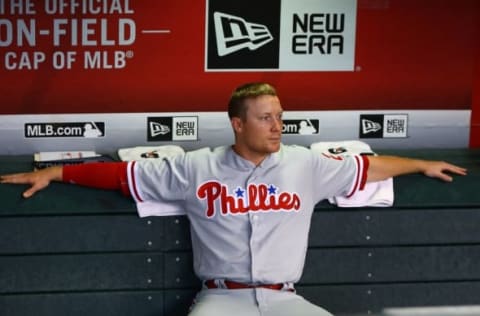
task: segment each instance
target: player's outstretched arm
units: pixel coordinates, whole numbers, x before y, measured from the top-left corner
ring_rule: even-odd
[[[62,166],[55,166],[32,172],[11,174],[7,175],[0,175],[0,183],[21,184],[29,184],[30,186],[27,190],[23,192],[23,197],[28,198],[35,194],[36,192],[45,188],[53,181],[62,181]]]
[[[448,182],[454,181],[452,175],[467,175],[467,169],[442,161],[434,161],[399,157],[393,156],[368,156],[369,162],[369,168],[367,176],[367,182],[378,181],[401,175],[415,173],[421,173],[429,177],[436,178]]]
[[[43,189],[48,186],[51,181],[59,181],[86,186],[95,188],[104,189],[119,190],[124,194],[130,196],[127,177],[127,162],[106,162],[104,163],[90,163],[74,165],[58,166],[47,168],[32,172],[6,175],[0,176],[0,183],[23,184],[29,184],[30,188],[23,193],[23,197],[28,198],[38,191]]]

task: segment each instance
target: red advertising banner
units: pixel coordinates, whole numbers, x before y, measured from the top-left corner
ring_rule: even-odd
[[[250,0],[229,2],[214,0],[195,1],[175,0],[148,1],[130,0],[4,0],[0,2],[0,114],[87,113],[106,113],[172,111],[224,111],[230,93],[236,85],[249,81],[267,81],[277,86],[286,110],[384,109],[471,109],[474,56],[472,52],[478,39],[479,3],[474,0],[449,1],[377,0],[345,0],[349,9],[327,14],[323,6],[329,0],[318,0],[318,4],[303,8],[290,5],[287,11],[273,10],[282,0],[259,2]],[[207,52],[216,52],[215,47],[220,45],[219,39],[210,34],[215,26],[213,17],[215,13],[226,37],[242,31],[243,25],[268,31],[266,36],[259,38],[261,45],[246,45],[238,50],[224,48],[224,58],[233,60],[233,54],[258,54],[250,56],[251,66],[242,70],[242,57],[231,68],[218,57],[215,66],[209,67]],[[255,64],[256,56],[269,61],[277,46],[284,50],[290,49],[289,57],[302,54],[314,61],[335,53],[339,55],[351,53],[352,63],[337,61],[343,70],[312,68],[294,60],[263,68]],[[254,5],[256,10],[243,10],[250,5]]]

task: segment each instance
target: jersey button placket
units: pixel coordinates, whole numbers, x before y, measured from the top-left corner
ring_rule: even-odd
[[[251,231],[250,240],[251,266],[251,275],[254,282],[259,279],[258,272],[256,268],[257,264],[256,263],[256,256],[258,252],[259,241],[257,239],[257,232],[259,231],[259,227],[261,220],[260,216],[258,211],[250,211],[248,215],[250,224]],[[248,185],[255,183],[256,178],[255,173],[256,170],[254,170],[251,176],[247,181],[247,191],[248,189]]]
[[[250,216],[250,221],[251,225],[252,233],[250,241],[250,245],[252,254],[252,279],[257,282],[261,277],[256,267],[262,264],[257,264],[256,256],[260,251],[259,247],[261,243],[258,236],[258,232],[263,228],[261,226],[263,218],[259,213],[255,212],[251,212],[249,216]],[[254,289],[255,293],[256,301],[260,308],[265,307],[265,301],[262,289],[258,288],[259,289]]]
[[[258,248],[259,246],[259,241],[257,237],[261,220],[260,216],[257,214],[253,213],[249,214],[251,230],[250,243],[250,247],[252,262],[251,270],[252,280],[255,281],[259,279],[258,271],[256,267],[257,267],[257,263],[256,261],[259,250]]]

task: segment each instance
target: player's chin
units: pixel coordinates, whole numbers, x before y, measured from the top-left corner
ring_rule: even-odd
[[[269,143],[267,147],[267,151],[270,153],[278,152],[280,149],[280,142],[274,141],[276,142],[273,142]]]

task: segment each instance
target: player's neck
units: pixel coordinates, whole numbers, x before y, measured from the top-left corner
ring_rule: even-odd
[[[234,144],[233,146],[232,144],[232,149],[241,157],[251,162],[256,166],[260,165],[270,153],[253,151],[244,146],[240,146],[239,144]]]

